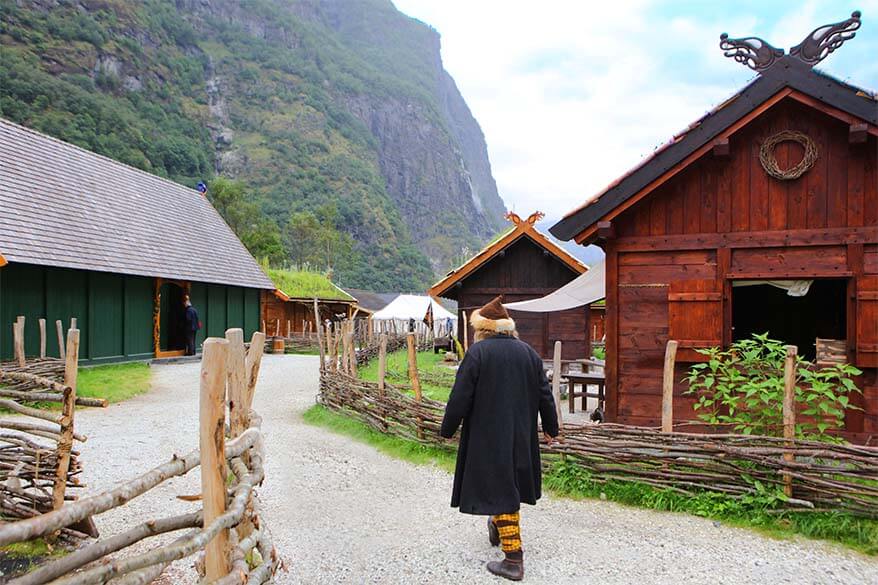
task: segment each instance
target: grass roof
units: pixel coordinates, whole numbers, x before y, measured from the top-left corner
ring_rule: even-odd
[[[354,301],[352,297],[333,284],[327,276],[318,272],[303,270],[279,269],[269,268],[266,272],[273,282],[275,287],[291,298],[303,298],[308,299],[315,298],[330,300]]]

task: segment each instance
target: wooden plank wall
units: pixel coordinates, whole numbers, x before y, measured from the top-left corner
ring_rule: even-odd
[[[608,414],[611,420],[632,424],[656,425],[660,422],[662,357],[668,336],[668,287],[673,282],[714,278],[724,286],[724,342],[731,340],[731,278],[747,276],[754,278],[837,277],[850,279],[851,299],[855,298],[857,277],[878,273],[878,151],[876,137],[870,135],[866,143],[849,144],[848,125],[790,99],[779,104],[731,137],[729,157],[716,157],[709,153],[614,219],[616,238],[606,242],[608,302]],[[759,164],[758,149],[764,138],[784,129],[800,130],[816,141],[820,156],[815,166],[798,181],[771,180]],[[865,441],[873,433],[878,441],[878,370],[868,367],[859,382],[865,396],[856,400],[865,412],[851,414],[846,422],[852,437]],[[675,389],[676,419],[692,419],[691,399],[682,396],[685,387],[679,383]],[[796,163],[802,154],[799,145],[781,144],[776,153],[781,167]],[[848,303],[849,332],[856,324],[855,300]],[[681,380],[689,364],[679,364],[674,379]]]

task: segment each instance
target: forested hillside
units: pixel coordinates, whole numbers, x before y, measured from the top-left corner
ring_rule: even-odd
[[[492,178],[482,133],[440,60],[438,33],[398,12],[388,0],[148,0],[144,2],[109,0],[4,2],[0,2],[0,115],[132,165],[191,186],[202,180],[209,184],[209,196],[253,252],[277,265],[296,264],[332,270],[338,283],[372,289],[420,289],[466,250],[476,248],[500,228],[503,206]]]

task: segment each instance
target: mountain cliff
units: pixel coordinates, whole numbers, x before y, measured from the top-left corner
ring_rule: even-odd
[[[501,228],[504,206],[493,179],[482,132],[441,61],[438,32],[398,12],[388,0],[150,0],[143,2],[115,0],[36,0],[0,4],[0,115],[133,165],[190,185],[219,176],[241,181],[244,191],[235,203],[215,201],[252,251],[279,264],[292,262],[333,269],[340,283],[372,289],[420,289],[455,260],[462,250],[477,248]],[[234,192],[211,186],[210,196]]]

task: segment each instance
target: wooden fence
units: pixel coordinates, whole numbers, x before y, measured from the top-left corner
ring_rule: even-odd
[[[562,441],[542,446],[544,454],[564,455],[566,461],[579,465],[597,482],[618,481],[638,482],[691,495],[703,490],[723,493],[735,498],[764,495],[778,486],[788,492],[782,506],[804,510],[833,510],[878,519],[878,448],[795,439],[791,436],[775,437],[719,433],[711,434],[678,432],[671,428],[634,427],[612,424],[563,424]],[[445,404],[419,396],[409,396],[380,378],[377,383],[360,380],[354,372],[326,367],[321,374],[319,403],[357,419],[378,431],[426,444],[448,447],[455,443],[438,436]],[[672,417],[673,408],[666,392],[666,416]],[[668,364],[673,372],[673,358]]]
[[[58,509],[35,517],[0,525],[0,546],[52,535],[58,531],[125,504],[171,478],[181,476],[200,466],[202,509],[184,515],[148,520],[120,534],[90,543],[63,557],[51,560],[32,572],[10,581],[10,585],[88,585],[108,582],[130,585],[150,583],[172,562],[204,551],[203,569],[206,583],[229,584],[260,584],[270,580],[280,564],[265,523],[261,519],[255,489],[264,479],[264,451],[259,416],[251,409],[264,346],[264,336],[260,331],[254,334],[249,350],[245,350],[242,329],[229,329],[225,339],[211,338],[205,340],[201,368],[199,448],[160,465],[108,491],[67,503]],[[153,545],[147,552],[125,554],[127,549],[148,538],[185,530],[184,534],[171,541]],[[226,423],[230,439],[226,443]]]

